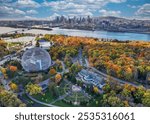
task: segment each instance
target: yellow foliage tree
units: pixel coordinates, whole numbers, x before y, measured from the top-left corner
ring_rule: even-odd
[[[99,89],[95,86],[94,86],[93,90],[95,93],[99,93]]]
[[[5,68],[1,68],[1,72],[4,74],[6,74],[6,69]]]
[[[10,87],[13,91],[17,91],[18,90],[18,86],[14,83],[12,82],[10,83]]]
[[[6,68],[2,68],[0,69],[3,74],[5,79],[9,78],[8,77],[6,72]]]
[[[26,92],[30,94],[31,95],[35,95],[41,93],[42,93],[42,87],[41,87],[37,84],[28,84],[26,87]]]

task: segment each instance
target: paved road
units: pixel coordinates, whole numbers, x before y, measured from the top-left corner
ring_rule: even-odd
[[[78,60],[80,65],[83,66],[83,61],[82,50],[83,49],[79,48],[78,53]]]
[[[43,91],[47,89],[48,87],[48,85],[50,81],[50,79],[48,79],[44,81],[39,83],[39,86],[41,86]],[[44,87],[43,88],[43,86],[44,86]]]
[[[63,61],[60,61],[62,65],[63,69],[64,70],[60,73],[63,75],[65,73],[69,72],[69,69],[67,69],[66,70],[65,65]]]
[[[25,44],[26,46],[22,48],[22,49],[18,51],[18,54],[14,53],[16,54],[11,54],[4,57],[3,58],[2,60],[1,58],[0,65],[0,66],[4,64],[6,62],[10,60],[20,60],[19,57],[19,53],[23,50],[24,50],[30,46],[32,45],[34,47],[36,41],[35,40],[36,37],[35,37],[32,42],[33,42],[33,44],[29,43],[30,44]],[[8,83],[5,79],[3,82],[3,85],[6,90],[10,90],[9,83],[8,85],[9,81]]]
[[[135,87],[139,87],[140,85],[130,82],[119,79],[112,76],[106,74],[100,71],[93,67],[90,67],[89,63],[87,59],[85,59],[85,63],[86,61],[87,68],[91,69],[101,75],[105,80],[109,78],[107,77],[109,77],[114,81],[118,82],[122,84],[129,84]],[[145,88],[147,89],[146,86]]]
[[[61,100],[65,98],[66,97],[71,94],[71,91],[61,96],[49,104],[52,104],[56,103],[56,102]]]
[[[93,67],[88,67],[91,69],[96,72],[102,76],[103,76],[103,77],[105,80],[108,79],[109,76],[113,81],[119,82],[123,84],[129,84],[135,87],[136,87],[140,86],[131,82],[126,81],[113,77],[102,72],[98,70]]]
[[[4,57],[3,58],[0,62],[0,65],[2,65],[6,62],[12,59],[16,59],[18,56],[16,53],[15,54],[11,54]],[[22,48],[22,49],[18,51],[18,55],[22,50],[27,50],[25,49],[29,47],[29,46],[33,47],[35,46],[31,46],[30,42],[29,44],[26,44],[26,46]],[[34,40],[36,39],[32,39]],[[32,41],[34,42],[36,41]]]

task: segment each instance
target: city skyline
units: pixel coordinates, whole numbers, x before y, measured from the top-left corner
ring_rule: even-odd
[[[74,17],[75,16],[79,17],[92,16],[96,17],[101,16],[112,16],[135,19],[150,19],[150,2],[147,0],[81,0],[83,1],[77,0],[0,0],[1,3],[0,8],[0,20],[7,19],[44,19],[51,20],[58,16]]]

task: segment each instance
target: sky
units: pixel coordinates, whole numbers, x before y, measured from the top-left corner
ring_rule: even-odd
[[[80,17],[93,16],[91,17],[106,16],[112,16],[135,19],[149,19],[150,21],[150,0],[0,0],[0,19],[27,19],[43,19],[50,20],[54,19],[58,16],[62,16],[70,17],[70,18],[75,16]]]

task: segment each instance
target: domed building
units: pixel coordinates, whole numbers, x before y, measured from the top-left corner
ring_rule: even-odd
[[[21,61],[23,67],[25,71],[30,72],[35,72],[47,70],[51,65],[52,61],[51,62],[51,58],[48,52],[45,50],[41,48],[36,47],[31,49],[30,49],[26,51],[25,52],[23,55],[22,59],[22,63]]]

